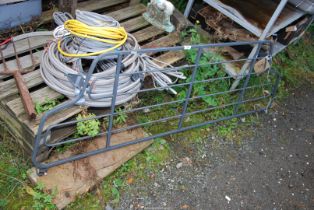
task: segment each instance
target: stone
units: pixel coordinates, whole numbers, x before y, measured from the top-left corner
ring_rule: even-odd
[[[171,23],[171,14],[172,16],[174,10],[174,6],[169,1],[163,0],[151,0],[151,1],[147,6],[147,10],[143,15],[146,21],[157,27],[170,33],[174,31],[175,30],[175,26]]]

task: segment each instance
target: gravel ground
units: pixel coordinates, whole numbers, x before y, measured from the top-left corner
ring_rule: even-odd
[[[314,169],[313,165],[314,155],[314,92],[312,87],[303,86],[293,92],[287,100],[279,105],[275,105],[269,114],[262,115],[261,120],[262,122],[250,127],[255,134],[242,140],[241,146],[234,145],[231,141],[223,141],[214,136],[209,137],[210,141],[206,141],[201,145],[193,145],[190,152],[180,149],[180,143],[175,143],[171,145],[173,152],[173,159],[148,183],[135,183],[128,192],[123,193],[121,198],[120,209],[245,209],[270,209],[274,210],[285,209],[314,209]]]

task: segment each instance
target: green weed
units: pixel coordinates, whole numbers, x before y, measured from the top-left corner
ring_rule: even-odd
[[[122,108],[118,108],[117,110],[116,108],[116,112],[117,114],[113,122],[114,125],[118,125],[125,124],[127,120],[127,115]]]
[[[27,186],[24,188],[26,188],[26,192],[33,197],[33,202],[32,209],[39,210],[51,210],[56,209],[56,207],[52,202],[53,199],[57,192],[56,190],[52,190],[54,191],[50,194],[48,194],[43,192],[44,188],[44,186],[40,181],[34,189]]]
[[[100,122],[98,119],[94,119],[86,120],[85,119],[91,118],[96,116],[95,114],[89,113],[81,113],[83,114],[79,114],[76,118],[76,120],[82,120],[84,121],[77,122],[76,129],[76,135],[79,136],[87,136],[94,137],[98,135],[100,131]]]
[[[39,114],[43,113],[52,109],[59,104],[60,104],[60,103],[64,98],[64,96],[61,96],[56,99],[50,99],[46,98],[44,102],[41,103],[37,102],[35,104],[35,110],[37,114]]]
[[[275,56],[274,61],[274,67],[280,72],[283,77],[283,81],[288,85],[292,87],[296,87],[302,84],[306,81],[313,83],[314,81],[314,57],[313,37],[307,34],[304,38],[299,40],[295,43],[291,45],[284,51]],[[284,92],[286,90],[280,89]]]

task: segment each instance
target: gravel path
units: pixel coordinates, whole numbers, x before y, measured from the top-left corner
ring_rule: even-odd
[[[224,141],[212,136],[200,146],[194,145],[189,153],[180,149],[180,142],[172,144],[173,158],[149,183],[135,183],[128,192],[122,194],[120,206],[121,209],[218,209],[270,209],[274,210],[285,209],[314,209],[314,169],[313,165],[314,155],[314,94],[313,87],[305,86],[294,91],[287,100],[279,105],[275,105],[269,114],[262,115],[259,125],[249,127],[254,130],[254,135],[242,140],[241,146],[237,146],[229,142]]]

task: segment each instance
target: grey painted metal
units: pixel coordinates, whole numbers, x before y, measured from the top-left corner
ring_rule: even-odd
[[[205,2],[213,7],[246,29],[258,37],[262,36],[264,30],[266,29],[262,29],[257,26],[253,24],[248,20],[239,12],[235,9],[229,6],[224,4],[217,0],[204,0],[204,2]],[[289,17],[276,25],[273,24],[272,28],[269,29],[266,35],[267,37],[272,35],[304,15],[304,12],[300,11],[301,10],[296,9]],[[258,9],[258,6],[255,8]],[[258,5],[258,1],[256,4]],[[244,3],[246,2],[241,2]],[[275,10],[274,13],[276,12]]]
[[[289,0],[289,2],[295,6],[295,7],[300,9],[305,12],[313,15],[314,13],[314,0]]]
[[[289,0],[281,0],[279,4],[276,9],[271,18],[267,24],[263,32],[259,38],[259,40],[264,40],[271,29],[275,23],[281,13],[286,5],[288,1]],[[249,65],[250,65],[250,62],[246,62],[242,67],[239,75],[232,85],[231,90],[236,88],[241,80],[245,74]],[[249,56],[249,58],[254,58],[254,56],[259,49],[257,48],[260,46],[256,45],[255,45]]]
[[[195,0],[189,0],[187,4],[186,8],[184,12],[184,16],[187,17],[188,17],[192,8],[193,4]]]
[[[113,88],[113,92],[111,106],[111,113],[109,117],[109,124],[107,136],[106,143],[106,147],[108,147],[110,146],[111,132],[113,125],[113,120],[115,112],[116,100],[118,91],[119,79],[120,72],[122,63],[122,55],[120,54],[119,53],[117,61],[117,65],[115,75],[114,85]]]
[[[172,134],[234,118],[239,117],[258,112],[265,111],[269,108],[279,83],[279,75],[270,68],[269,74],[277,78],[273,81],[266,81],[262,84],[258,85],[248,85],[251,76],[255,75],[252,69],[247,77],[245,85],[241,88],[233,90],[229,90],[217,91],[202,95],[192,96],[192,90],[196,84],[203,83],[208,83],[227,80],[231,80],[231,76],[216,77],[205,80],[196,80],[196,74],[198,70],[202,65],[198,62],[204,52],[209,48],[217,48],[229,46],[258,45],[258,50],[250,65],[254,65],[262,45],[272,46],[270,41],[257,41],[253,42],[237,42],[225,43],[205,44],[189,46],[164,47],[162,48],[143,49],[136,51],[118,51],[110,53],[118,58],[115,76],[115,84],[113,88],[111,109],[92,118],[79,120],[72,120],[68,122],[59,123],[55,125],[50,125],[44,132],[44,126],[49,116],[74,106],[84,97],[84,93],[89,90],[91,76],[98,62],[110,54],[100,55],[94,59],[88,71],[82,81],[79,93],[75,98],[64,103],[45,113],[40,122],[35,140],[32,158],[33,164],[38,170],[39,175],[43,175],[49,168],[69,162],[116,149],[150,140]],[[187,95],[184,99],[180,99],[131,108],[130,110],[124,110],[123,113],[135,114],[148,109],[163,107],[170,105],[183,108],[181,112],[172,116],[167,116],[145,122],[135,124],[120,128],[113,128],[113,118],[119,114],[115,111],[115,98],[119,95],[117,91],[118,85],[118,80],[122,63],[121,62],[122,58],[133,53],[141,54],[146,53],[176,52],[187,50],[194,50],[198,51],[195,63],[191,65],[184,65],[177,67],[163,69],[164,71],[192,69],[192,77],[191,81],[186,81],[181,84],[174,84],[170,86],[178,86],[183,85],[188,86]],[[98,136],[107,136],[106,145],[102,148],[87,152],[74,155],[70,157],[46,163],[38,161],[37,157],[43,149],[50,150],[55,147],[62,146],[68,143],[72,143],[90,140],[91,137],[87,136],[76,138],[69,138],[59,142],[50,142],[50,137],[54,130],[69,126],[75,126],[78,122],[93,119],[101,119],[105,117],[109,117],[109,129],[98,134]],[[133,140],[128,142],[112,145],[110,143],[111,135],[117,133],[145,126],[152,126],[158,123],[168,122],[171,120],[178,120],[178,126],[169,131],[161,132],[154,135]],[[268,100],[268,105],[262,108],[244,111],[213,119],[191,125],[184,125],[184,118],[195,114],[206,113],[213,110],[224,109],[228,107],[233,107],[252,102],[259,102],[262,100]],[[191,103],[195,103],[200,99],[210,96],[212,97],[216,96],[233,95],[239,93],[239,98],[226,104],[223,103],[216,106],[210,106],[188,111],[188,108]],[[244,98],[245,92],[256,88],[271,88],[271,94]],[[160,91],[160,87],[140,90],[141,93],[152,91]],[[216,61],[208,63],[208,65],[223,65],[224,61]],[[270,50],[266,55],[271,57]]]
[[[200,47],[197,52],[197,55],[195,61],[195,66],[193,70],[192,75],[191,83],[189,84],[189,88],[188,88],[185,100],[183,107],[183,110],[181,114],[180,120],[178,126],[180,130],[182,127],[183,120],[184,120],[187,108],[191,95],[193,87],[193,86],[195,83],[195,79],[199,66],[199,62],[202,54],[202,50]]]

